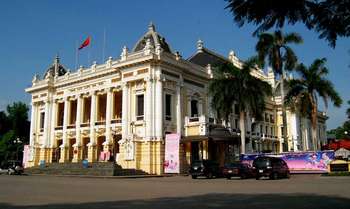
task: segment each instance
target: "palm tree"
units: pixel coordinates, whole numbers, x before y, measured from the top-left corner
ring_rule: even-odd
[[[225,63],[214,69],[214,77],[209,86],[209,92],[212,96],[212,107],[216,112],[218,117],[226,120],[227,122],[229,116],[233,110],[233,104],[237,106],[239,111],[240,119],[239,125],[241,133],[240,135],[241,139],[241,154],[245,154],[245,122],[246,112],[251,113],[255,118],[260,118],[265,107],[265,99],[272,94],[271,86],[266,82],[255,77],[250,74],[251,69],[255,68],[256,59],[250,59],[243,65],[242,70],[230,63]]]
[[[258,56],[260,62],[265,63],[266,59],[268,60],[268,64],[273,68],[274,73],[280,76],[280,87],[282,103],[282,107],[283,127],[282,135],[284,140],[284,151],[288,151],[287,128],[286,108],[283,101],[285,96],[284,87],[285,70],[291,70],[295,67],[297,62],[297,58],[294,52],[289,46],[291,44],[299,44],[303,41],[300,35],[296,33],[290,33],[284,34],[279,30],[272,33],[263,33],[258,36],[259,39],[256,45],[256,49]]]
[[[326,108],[328,105],[328,99],[330,99],[334,105],[334,106],[338,107],[342,104],[342,100],[338,94],[335,90],[332,83],[324,77],[328,74],[328,70],[325,66],[326,60],[324,57],[323,59],[317,59],[308,67],[302,64],[301,64],[296,67],[296,71],[300,74],[300,78],[296,79],[290,80],[288,84],[290,89],[288,94],[286,96],[286,103],[295,107],[302,115],[307,116],[311,119],[312,131],[312,137],[313,149],[315,150],[320,147],[317,141],[317,137],[316,133],[318,112],[318,98],[323,98]]]

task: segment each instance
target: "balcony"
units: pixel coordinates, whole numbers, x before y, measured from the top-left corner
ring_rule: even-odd
[[[209,130],[209,124],[213,124],[214,120],[213,118],[209,118],[208,116],[202,115],[203,116],[195,117],[190,117],[186,116],[185,119],[185,136],[204,136],[208,134]]]

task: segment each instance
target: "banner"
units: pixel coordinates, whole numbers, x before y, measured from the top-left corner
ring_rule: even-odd
[[[180,135],[178,134],[166,134],[165,141],[165,152],[164,171],[166,173],[179,173],[180,169],[179,168],[179,149]]]
[[[31,155],[30,150],[30,146],[28,145],[24,145],[23,155],[23,159],[22,163],[24,168],[29,167],[27,166],[29,159],[30,161],[30,153]]]
[[[240,159],[243,163],[252,164],[254,159],[260,156],[267,156],[278,157],[284,160],[287,164],[291,173],[323,173],[327,172],[327,167],[330,162],[335,159],[334,151],[318,151],[314,152],[294,152],[275,154],[251,154],[241,155],[241,159]]]

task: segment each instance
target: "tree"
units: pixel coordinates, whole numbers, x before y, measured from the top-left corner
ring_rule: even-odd
[[[17,102],[7,106],[7,112],[0,112],[0,162],[4,163],[10,159],[20,159],[22,152],[19,151],[23,149],[23,145],[29,142],[29,131],[30,123],[28,120],[28,109],[29,109],[27,105],[21,102]]]
[[[284,90],[285,70],[292,70],[296,65],[297,61],[297,57],[293,51],[289,46],[291,44],[299,44],[303,42],[301,36],[296,33],[290,33],[284,34],[280,31],[276,31],[273,33],[265,33],[259,34],[258,39],[259,39],[256,45],[256,50],[258,54],[259,61],[263,63],[263,64],[267,61],[272,68],[275,74],[280,75],[280,87],[282,102],[283,131],[282,135],[284,140],[284,151],[288,151],[287,131],[287,127],[286,108],[283,101],[285,94]]]
[[[261,32],[266,31],[274,27],[281,28],[287,23],[293,25],[300,22],[304,24],[309,29],[314,30],[319,33],[319,39],[326,39],[332,47],[335,47],[337,38],[340,37],[350,37],[350,11],[349,0],[282,0],[226,0],[228,3],[226,7],[233,14],[234,20],[240,27],[247,23],[252,23],[258,26],[254,33],[254,34],[258,34]]]
[[[311,119],[312,130],[311,134],[312,136],[313,150],[318,149],[317,136],[318,104],[318,98],[322,98],[324,102],[326,107],[328,106],[328,100],[331,100],[334,106],[338,107],[342,104],[342,100],[334,88],[332,83],[325,78],[329,70],[325,67],[326,59],[324,58],[322,59],[317,59],[307,68],[304,64],[300,64],[296,67],[296,71],[299,73],[300,77],[299,79],[294,79],[289,81],[289,87],[290,89],[286,97],[286,101],[289,105],[293,105],[302,115],[307,116]]]
[[[261,114],[263,113],[265,106],[265,99],[272,94],[271,86],[267,83],[251,75],[251,69],[255,68],[257,61],[256,59],[250,59],[243,65],[242,70],[230,63],[225,63],[215,68],[214,73],[214,77],[210,83],[209,92],[212,96],[212,106],[214,110],[216,110],[218,116],[227,120],[233,109],[234,103],[239,110],[240,120],[239,124],[240,128],[241,146],[241,154],[245,154],[245,119],[247,111],[257,118],[261,118]]]

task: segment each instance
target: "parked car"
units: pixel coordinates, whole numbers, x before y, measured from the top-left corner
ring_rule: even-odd
[[[255,170],[256,174],[256,179],[258,179],[261,177],[268,177],[271,179],[277,179],[281,177],[289,178],[290,176],[290,172],[288,167],[285,161],[280,158],[276,157],[270,157],[264,156],[262,157],[257,157],[253,162],[253,166]]]
[[[231,163],[225,164],[223,171],[223,176],[228,179],[229,179],[232,177],[239,177],[243,179],[253,177],[255,176],[255,172],[252,166],[248,164],[246,164],[239,162],[233,162],[235,163]]]
[[[199,176],[206,176],[204,177],[211,178],[221,176],[222,174],[219,164],[217,162],[210,160],[203,160],[201,161],[195,161],[191,164],[190,173],[190,174],[194,180],[195,179]]]
[[[24,169],[22,165],[22,162],[20,161],[10,160],[12,161],[8,161],[8,174],[11,175],[20,175],[24,173]]]

